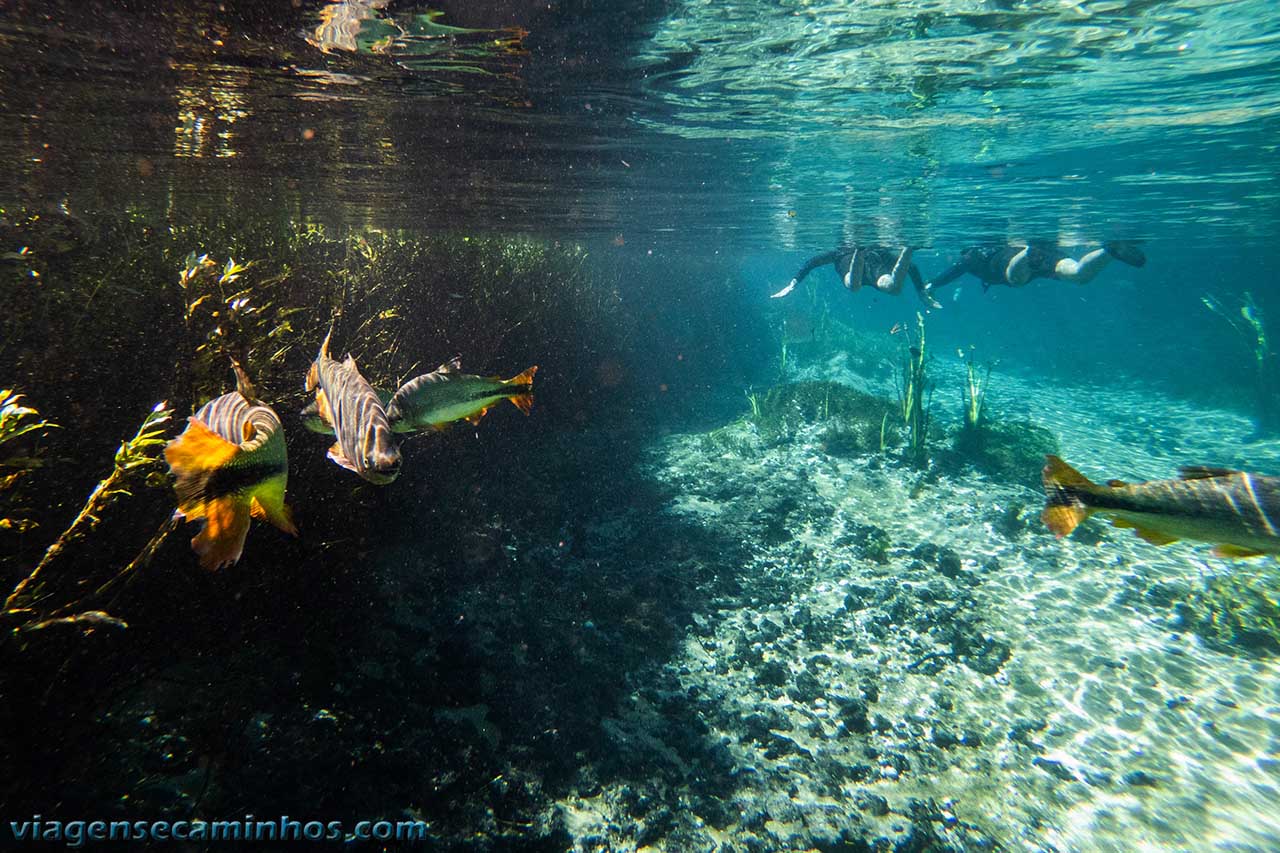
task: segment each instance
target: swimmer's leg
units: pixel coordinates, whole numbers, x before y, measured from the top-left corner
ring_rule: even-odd
[[[894,266],[890,273],[880,275],[875,283],[875,287],[882,292],[895,295],[901,291],[909,268],[913,249],[908,247],[902,249]]]
[[[853,293],[862,287],[865,262],[865,253],[860,249],[856,249],[850,257],[850,265],[843,277],[844,286]]]
[[[1031,272],[1029,257],[1030,247],[1024,248],[1010,259],[1005,271],[1005,278],[1009,285],[1016,287],[1020,287],[1024,285],[1030,280]]]
[[[1089,282],[1109,263],[1111,256],[1105,249],[1097,249],[1085,255],[1078,261],[1068,258],[1064,258],[1058,261],[1055,266],[1055,273],[1057,278],[1081,284]]]

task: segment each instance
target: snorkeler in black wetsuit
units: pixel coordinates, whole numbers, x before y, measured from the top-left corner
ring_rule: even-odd
[[[787,295],[815,268],[829,264],[834,266],[844,285],[852,293],[865,285],[887,294],[900,293],[905,278],[909,275],[921,300],[935,309],[941,306],[928,295],[925,284],[916,265],[911,262],[912,248],[894,249],[874,246],[870,247],[842,248],[814,256],[803,265],[786,287],[771,296],[777,299]]]
[[[1145,255],[1135,244],[1125,241],[1114,241],[1088,253],[1077,261],[1052,244],[1040,243],[1020,247],[997,245],[971,247],[964,250],[959,261],[931,281],[924,290],[930,297],[935,290],[952,282],[967,273],[979,278],[983,283],[984,290],[993,285],[1020,287],[1036,277],[1053,278],[1083,284],[1092,280],[1113,257],[1134,267],[1142,267],[1146,261]]]

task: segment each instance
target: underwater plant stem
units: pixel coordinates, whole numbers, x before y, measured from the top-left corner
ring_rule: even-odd
[[[81,510],[69,526],[49,547],[39,562],[27,577],[20,581],[4,602],[4,613],[29,610],[45,596],[42,582],[45,574],[57,561],[68,546],[87,537],[96,529],[102,515],[120,496],[130,495],[129,487],[133,481],[145,476],[144,471],[155,463],[155,457],[150,451],[163,445],[164,441],[161,435],[172,413],[162,402],[150,412],[133,438],[124,442],[116,453],[112,472],[94,487]]]
[[[1229,311],[1216,297],[1208,296],[1202,297],[1202,303],[1211,311],[1223,319],[1240,337],[1253,356],[1254,369],[1255,414],[1258,428],[1269,429],[1280,424],[1280,391],[1276,381],[1275,356],[1267,332],[1265,316],[1250,292],[1246,291],[1242,296],[1238,311]]]
[[[931,390],[927,366],[928,358],[925,346],[925,327],[922,315],[917,312],[917,338],[913,341],[908,332],[906,353],[904,357],[899,388],[900,404],[905,428],[907,432],[907,452],[913,463],[919,464],[924,460],[929,417],[928,413]]]
[[[112,578],[97,588],[91,595],[87,596],[85,600],[89,600],[99,598],[122,581],[126,581],[132,578],[138,570],[146,568],[151,562],[161,546],[174,531],[178,529],[182,519],[175,513],[168,518],[152,538],[129,564]]]
[[[985,371],[978,367],[970,354],[966,362],[967,376],[965,385],[962,391],[964,408],[965,427],[969,429],[977,428],[981,420],[987,387],[993,365],[989,364],[985,366]]]

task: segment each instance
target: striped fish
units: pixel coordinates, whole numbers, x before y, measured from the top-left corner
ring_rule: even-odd
[[[317,411],[322,420],[333,429],[336,440],[326,455],[336,463],[356,473],[364,479],[375,484],[387,484],[395,480],[400,470],[401,453],[393,438],[384,408],[376,392],[360,373],[354,360],[350,355],[341,363],[329,357],[328,350],[332,329],[307,373],[306,390],[316,392]]]
[[[237,391],[217,397],[201,407],[182,434],[166,446],[164,456],[176,478],[177,514],[188,520],[204,519],[205,525],[191,543],[204,568],[213,570],[239,561],[252,517],[266,520],[283,531],[297,535],[289,510],[284,501],[287,479],[287,456],[282,424],[274,410],[257,399],[256,392],[239,364],[231,361],[237,380]]]
[[[1204,466],[1183,467],[1179,478],[1130,484],[1114,479],[1103,485],[1093,483],[1057,456],[1049,456],[1042,474],[1047,500],[1041,519],[1059,538],[1068,534],[1083,520],[1094,513],[1110,516],[1115,527],[1132,528],[1140,538],[1160,546],[1183,538],[1217,543],[1212,553],[1221,557],[1247,557],[1280,553],[1280,478]]]
[[[538,366],[533,366],[513,378],[487,377],[461,373],[460,359],[455,358],[434,371],[409,380],[395,392],[386,410],[394,432],[411,432],[428,429],[442,429],[453,421],[464,420],[476,425],[490,408],[506,398],[528,416],[533,403],[532,384]]]

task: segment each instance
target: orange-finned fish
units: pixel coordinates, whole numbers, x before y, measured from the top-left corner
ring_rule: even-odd
[[[1114,527],[1133,528],[1140,538],[1160,546],[1183,538],[1217,543],[1212,553],[1221,557],[1247,557],[1280,553],[1280,478],[1204,466],[1183,467],[1179,478],[1130,484],[1114,479],[1103,485],[1093,483],[1057,456],[1048,456],[1042,475],[1047,501],[1041,519],[1059,538],[1068,534],[1087,517],[1095,513],[1111,516]]]
[[[432,372],[410,380],[400,387],[391,398],[387,411],[393,430],[397,432],[411,432],[430,428],[441,429],[450,422],[463,420],[476,425],[492,406],[506,398],[528,416],[533,403],[532,384],[538,366],[534,365],[513,378],[487,377],[461,373],[460,359],[455,358]]]
[[[287,456],[282,424],[274,410],[257,399],[256,392],[239,363],[232,361],[238,390],[220,396],[202,406],[181,435],[166,446],[164,456],[176,478],[177,514],[188,520],[205,519],[204,527],[191,543],[205,569],[216,569],[236,563],[241,556],[251,517],[265,519],[288,534],[298,534],[284,500],[287,480]]]
[[[334,430],[336,440],[326,455],[336,463],[356,473],[364,479],[375,484],[388,484],[397,478],[401,463],[401,453],[394,441],[384,408],[376,392],[360,373],[354,360],[349,354],[344,362],[339,363],[328,355],[331,328],[306,376],[306,391],[315,391],[318,412],[323,421]]]

